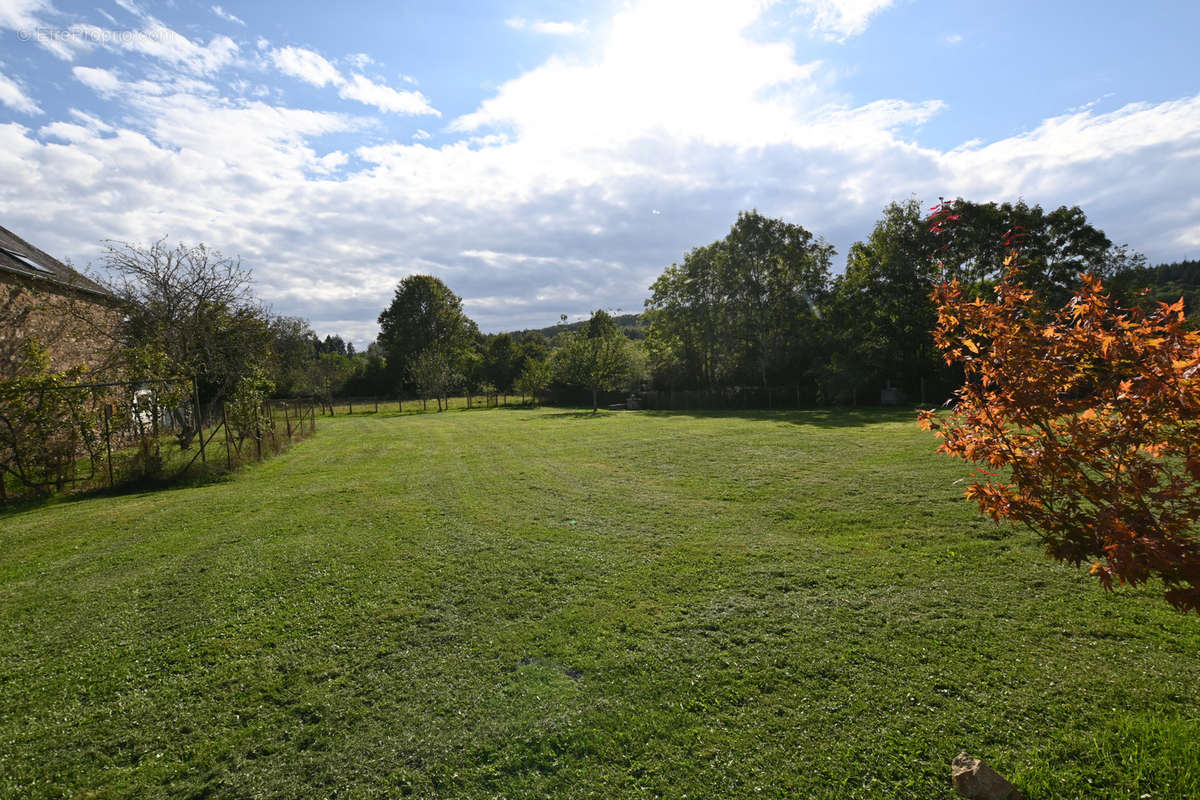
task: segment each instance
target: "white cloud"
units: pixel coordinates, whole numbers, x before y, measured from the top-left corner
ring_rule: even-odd
[[[356,73],[339,90],[339,97],[353,100],[376,107],[382,111],[412,115],[441,115],[420,92],[398,90],[376,82]]]
[[[859,35],[867,28],[871,18],[892,5],[895,0],[797,0],[800,12],[812,17],[812,29],[828,38],[838,40]]]
[[[240,25],[244,27],[246,24],[242,19],[231,13],[226,11],[219,5],[214,5],[210,7],[212,12],[218,17],[226,21]]]
[[[4,28],[31,33],[39,24],[40,15],[54,10],[49,0],[3,0],[0,4],[0,28]]]
[[[76,54],[90,49],[92,45],[89,41],[76,37],[71,30],[64,31],[48,24],[46,17],[53,18],[57,13],[50,0],[0,0],[0,29],[10,29],[16,31],[23,41],[31,41],[62,60],[71,61]]]
[[[798,112],[829,100],[819,96],[812,78],[821,65],[797,63],[791,44],[753,42],[741,32],[758,19],[762,9],[760,3],[743,0],[705,6],[706,13],[697,13],[695,5],[679,0],[658,0],[618,14],[613,21],[611,35],[596,63],[583,63],[557,58],[507,83],[479,109],[452,122],[452,130],[511,129],[524,140],[535,139],[550,147],[609,146],[642,138],[669,137],[753,147],[791,139],[805,133],[795,125]]]
[[[314,51],[298,47],[287,46],[271,51],[270,58],[277,68],[286,74],[304,81],[314,86],[323,87],[329,84],[339,85],[345,82],[339,71],[326,59]]]
[[[351,75],[348,79],[329,61],[316,52],[302,48],[288,46],[271,51],[271,60],[280,71],[318,87],[323,87],[331,84],[338,87],[340,97],[373,106],[384,112],[418,115],[430,114],[440,116],[440,112],[433,108],[422,94],[416,91],[398,90],[376,82],[360,74]]]
[[[418,129],[417,131],[412,134],[412,139],[420,141],[429,139],[432,135],[428,132],[422,129]]]
[[[34,129],[13,123],[0,126],[0,214],[13,229],[56,254],[85,264],[104,237],[146,242],[166,233],[241,254],[255,271],[259,293],[281,313],[305,315],[321,330],[368,341],[398,279],[419,271],[442,277],[486,330],[538,326],[597,307],[638,308],[652,279],[691,247],[723,236],[741,208],[786,217],[845,248],[868,232],[886,202],[918,194],[1080,205],[1113,239],[1150,249],[1151,259],[1194,255],[1200,242],[1200,202],[1179,199],[1200,196],[1200,96],[1153,104],[1136,104],[1102,115],[1089,106],[1047,121],[1019,136],[946,150],[919,146],[912,130],[936,117],[942,106],[935,98],[846,103],[821,64],[806,63],[789,44],[763,38],[757,27],[764,5],[751,1],[695,4],[665,1],[641,3],[618,14],[593,59],[554,58],[502,86],[431,145],[425,130],[401,141],[379,141],[379,122],[227,96],[185,66],[139,72],[137,63],[123,62],[120,73],[81,65],[73,75],[104,98],[103,112],[77,111]],[[429,103],[337,68],[313,51],[294,48],[295,60],[272,63],[315,85],[359,92],[361,102],[410,111]]]
[[[579,35],[587,32],[588,28],[586,21],[575,22],[563,21],[530,20],[521,17],[513,17],[505,20],[506,26],[519,30],[529,30],[543,34],[563,36]]]
[[[944,36],[942,41],[949,46],[955,46],[960,44],[964,41],[964,37],[960,34],[956,33],[952,33]]]
[[[73,76],[87,87],[103,95],[113,94],[121,85],[119,77],[113,72],[103,68],[95,67],[76,66],[72,70]]]
[[[134,16],[141,17],[146,16],[146,12],[135,2],[132,0],[113,0],[118,6]]]
[[[214,36],[206,46],[198,44],[174,31],[156,20],[151,19],[145,27],[129,36],[116,37],[119,49],[142,54],[185,69],[196,74],[210,74],[230,64],[238,54],[238,45],[227,36]]]
[[[20,113],[33,115],[41,113],[41,109],[35,101],[27,95],[17,82],[0,71],[0,103]]]
[[[87,113],[77,109],[73,108],[69,110],[70,115],[85,126],[94,130],[102,132],[110,132],[114,130],[112,127],[93,115]]]
[[[347,56],[345,60],[354,67],[360,70],[364,70],[368,67],[376,63],[367,53],[356,53]]]
[[[38,133],[44,138],[55,138],[70,142],[81,142],[91,138],[95,135],[95,130],[89,127],[60,121],[42,127]]]
[[[341,151],[334,151],[316,159],[313,170],[324,173],[332,173],[344,166],[349,162],[349,156],[345,153]]]

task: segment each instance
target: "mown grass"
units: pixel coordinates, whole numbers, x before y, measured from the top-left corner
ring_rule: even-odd
[[[1200,795],[1200,619],[1170,612],[1153,588],[1105,595],[1081,572],[1046,560],[1031,533],[995,527],[960,498],[965,466],[938,455],[908,413],[870,411],[703,414],[500,409],[484,411],[322,418],[315,438],[221,483],[153,493],[62,502],[0,516],[0,797],[716,797],[949,798],[948,763],[961,748],[985,758],[1033,797],[1189,798]]]

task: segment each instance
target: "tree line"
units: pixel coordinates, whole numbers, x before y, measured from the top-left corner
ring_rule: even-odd
[[[253,295],[251,274],[238,260],[203,247],[108,243],[99,277],[120,300],[125,313],[116,348],[126,374],[168,373],[196,376],[204,402],[215,407],[246,380],[277,396],[314,395],[329,403],[336,396],[422,396],[442,407],[445,398],[458,392],[536,395],[550,389],[596,406],[601,392],[782,387],[814,404],[873,402],[886,386],[917,401],[946,397],[962,376],[941,359],[932,337],[937,315],[930,294],[937,282],[951,277],[977,296],[986,296],[1005,269],[995,244],[1009,231],[1020,230],[1029,286],[1052,305],[1069,297],[1083,271],[1097,275],[1125,302],[1149,302],[1168,292],[1192,304],[1200,293],[1200,264],[1194,261],[1152,268],[1088,222],[1081,208],[1064,206],[1050,211],[1024,203],[978,203],[954,200],[954,237],[941,237],[928,226],[917,199],[888,205],[868,236],[850,246],[843,273],[834,275],[835,248],[800,225],[751,211],[741,212],[724,238],[692,249],[653,281],[642,315],[614,315],[599,309],[586,321],[524,331],[484,335],[463,310],[461,298],[435,276],[411,275],[400,281],[390,304],[379,314],[379,337],[361,351],[338,335],[317,336],[306,319],[275,314]]]
[[[873,401],[886,388],[917,401],[947,396],[962,376],[942,359],[932,338],[937,316],[930,292],[941,279],[955,279],[976,296],[986,296],[1004,274],[998,243],[1011,231],[1020,231],[1029,285],[1049,305],[1070,297],[1083,271],[1108,281],[1128,300],[1147,284],[1174,288],[1196,276],[1189,264],[1148,269],[1142,257],[1113,242],[1075,206],[1048,210],[1025,203],[979,203],[954,200],[954,237],[940,237],[928,224],[917,199],[888,205],[867,238],[851,245],[843,274],[833,274],[834,248],[819,236],[794,223],[750,211],[740,213],[725,238],[693,249],[654,280],[642,315],[614,317],[600,310],[583,322],[518,333],[482,334],[462,309],[461,299],[435,277],[420,274],[401,280],[391,304],[379,315],[380,335],[372,347],[383,363],[376,373],[379,393],[405,391],[435,398],[456,391],[536,392],[548,388],[583,391],[593,404],[599,391],[657,389],[720,391],[738,387],[786,387],[815,404]]]

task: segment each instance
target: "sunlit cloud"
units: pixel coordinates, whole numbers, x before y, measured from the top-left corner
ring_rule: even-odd
[[[1047,205],[1079,203],[1115,240],[1166,248],[1200,248],[1200,201],[1192,201],[1200,168],[1200,97],[1131,104],[1103,114],[1090,103],[1006,137],[939,148],[920,144],[918,131],[947,112],[939,97],[873,97],[856,103],[838,88],[836,69],[759,25],[768,11],[802,12],[819,37],[857,36],[888,2],[774,4],[745,0],[711,3],[653,0],[627,6],[595,29],[585,51],[562,51],[502,82],[441,128],[409,116],[440,117],[436,89],[427,96],[365,53],[337,54],[262,38],[182,37],[139,9],[129,43],[107,42],[96,28],[94,53],[123,55],[118,66],[71,51],[78,62],[60,66],[92,101],[56,111],[9,62],[0,74],[0,104],[10,117],[0,127],[0,208],[8,226],[56,254],[86,264],[104,239],[201,241],[242,256],[255,271],[258,293],[279,312],[309,317],[321,333],[342,333],[361,343],[375,337],[375,319],[404,275],[431,272],[446,281],[485,330],[537,327],[599,307],[638,309],[652,279],[690,248],[723,236],[741,208],[790,219],[831,240],[843,254],[852,240],[863,237],[888,201],[960,194],[980,201],[1025,198]],[[38,24],[50,6],[26,1],[0,6],[0,24]],[[293,101],[313,94],[323,88],[321,111]],[[270,91],[254,92],[268,77],[277,81]],[[516,27],[536,34],[534,21]]]

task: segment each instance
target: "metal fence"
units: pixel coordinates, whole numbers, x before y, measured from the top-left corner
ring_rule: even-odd
[[[0,390],[0,502],[35,496],[124,485],[145,481],[173,481],[192,476],[233,469],[279,452],[291,442],[315,433],[316,403],[311,399],[270,400],[249,406],[226,403],[202,405],[194,382],[183,377],[158,380],[64,385],[50,381],[30,382]]]

